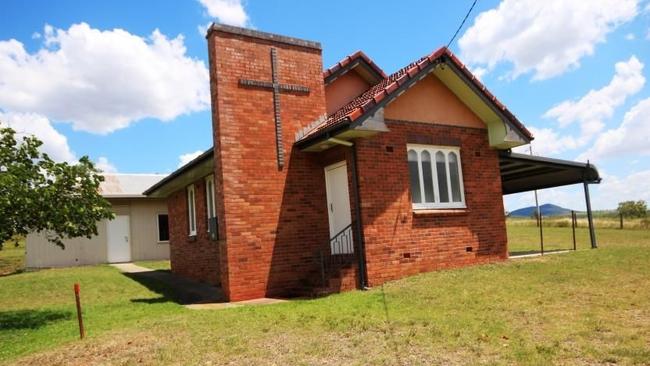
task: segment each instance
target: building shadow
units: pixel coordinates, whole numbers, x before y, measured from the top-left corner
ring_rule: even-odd
[[[183,305],[192,304],[200,304],[226,302],[221,288],[207,284],[194,281],[188,279],[174,274],[167,270],[153,270],[144,272],[126,273],[121,273],[140,284],[160,296],[155,298],[141,298],[131,299],[131,302],[137,303],[154,304],[172,302]]]
[[[71,311],[51,310],[17,310],[13,311],[0,311],[0,329],[5,330],[32,329],[37,329],[54,322],[72,319],[73,315]]]

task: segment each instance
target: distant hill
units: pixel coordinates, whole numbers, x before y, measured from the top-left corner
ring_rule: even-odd
[[[552,204],[544,204],[540,206],[540,210],[543,216],[553,216],[570,215],[571,210]],[[536,209],[536,206],[531,206],[512,211],[509,216],[514,217],[532,217]]]

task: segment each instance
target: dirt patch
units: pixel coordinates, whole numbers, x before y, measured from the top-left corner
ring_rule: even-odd
[[[96,365],[129,365],[133,364],[144,365],[153,365],[163,363],[168,354],[171,344],[177,345],[184,340],[182,333],[159,335],[154,335],[147,332],[116,332],[97,338],[80,341],[60,347],[56,349],[17,360],[14,364],[21,365],[83,366]]]

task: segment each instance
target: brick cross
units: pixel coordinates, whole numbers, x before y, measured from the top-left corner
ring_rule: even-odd
[[[289,84],[283,84],[279,82],[278,73],[277,56],[277,52],[276,48],[271,48],[271,59],[272,77],[271,81],[263,81],[247,79],[240,79],[239,84],[244,87],[260,88],[272,90],[273,94],[276,139],[277,159],[279,168],[282,168],[284,164],[284,154],[282,134],[282,128],[280,110],[280,93],[284,92],[296,94],[308,94],[310,90],[305,86]]]

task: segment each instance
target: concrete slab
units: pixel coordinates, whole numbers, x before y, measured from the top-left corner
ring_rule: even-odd
[[[266,298],[259,298],[250,300],[235,302],[212,303],[206,304],[193,304],[185,305],[185,307],[190,309],[197,310],[216,310],[223,309],[246,306],[252,306],[269,305],[288,302],[289,300],[284,299]]]
[[[136,265],[133,263],[114,263],[110,265],[125,273],[133,273],[148,272],[152,271],[152,269]]]
[[[520,259],[536,257],[542,256],[542,254],[540,253],[530,253],[532,254],[527,254],[515,255],[509,256],[509,259]],[[544,253],[544,255],[559,254],[568,253],[574,251],[572,250],[556,250],[552,251],[549,251]]]

